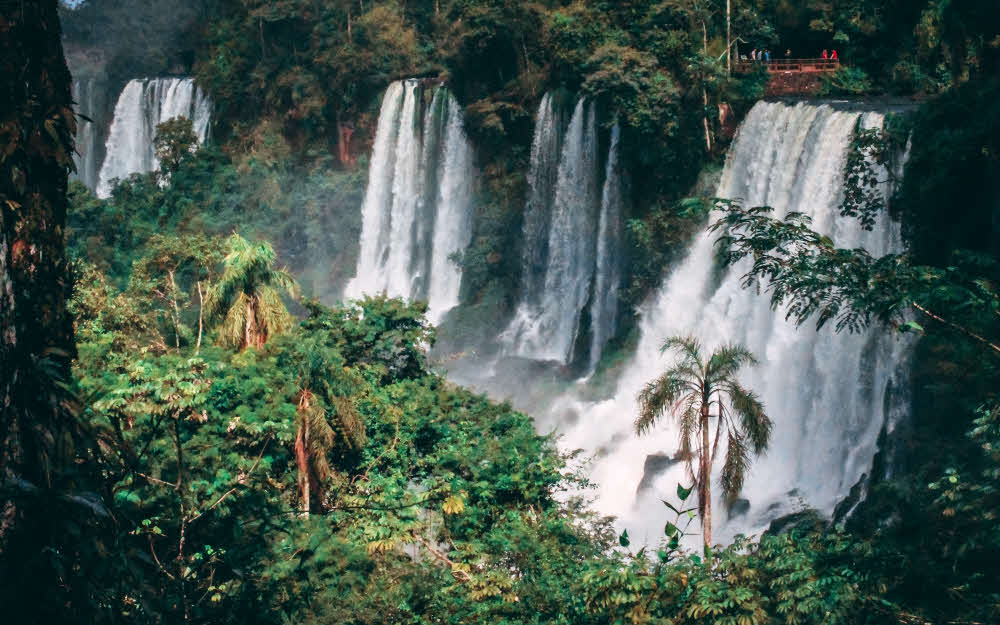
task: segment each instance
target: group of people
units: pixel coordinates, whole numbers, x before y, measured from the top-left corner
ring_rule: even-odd
[[[760,49],[754,48],[750,54],[750,61],[767,63],[771,61],[771,53],[769,49],[764,48]],[[838,54],[836,50],[829,51],[825,48],[822,52],[822,59],[827,60],[834,60],[838,59]],[[785,56],[785,60],[791,60],[791,49],[786,49]],[[745,55],[742,60],[746,60]]]

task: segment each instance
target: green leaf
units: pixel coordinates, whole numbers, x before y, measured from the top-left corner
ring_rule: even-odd
[[[619,538],[619,542],[622,547],[629,547],[630,543],[627,530],[624,530],[622,534],[621,534]]]
[[[680,511],[670,503],[665,500],[661,500],[664,504],[664,505],[677,514],[680,514]]]
[[[665,535],[669,537],[679,534],[679,529],[673,523],[667,522],[665,526],[664,531]]]
[[[685,488],[678,482],[677,489],[677,494],[680,500],[682,501],[686,500],[692,491],[692,488]]]

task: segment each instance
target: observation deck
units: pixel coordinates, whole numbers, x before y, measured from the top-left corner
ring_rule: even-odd
[[[770,73],[792,72],[799,73],[833,72],[840,68],[840,59],[805,58],[801,59],[779,59],[767,61],[738,61],[734,63],[733,71],[737,73],[751,73],[759,67],[763,67]]]

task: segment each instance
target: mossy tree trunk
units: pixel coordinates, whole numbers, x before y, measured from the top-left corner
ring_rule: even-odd
[[[74,349],[71,320],[65,307],[70,286],[63,241],[67,204],[67,190],[76,124],[72,108],[71,79],[63,53],[56,0],[0,1],[0,483],[4,491],[0,511],[0,600],[7,615],[19,623],[50,622],[59,613],[61,622],[87,608],[68,578],[80,573],[64,565],[78,558],[61,546],[69,541],[58,528],[61,512],[53,503],[68,500],[54,495],[64,488],[72,452],[69,442],[75,424],[71,398],[65,390]],[[35,604],[22,615],[19,607]]]

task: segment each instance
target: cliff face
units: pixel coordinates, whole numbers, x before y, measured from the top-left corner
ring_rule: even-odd
[[[814,96],[819,94],[822,88],[822,72],[776,72],[772,74],[765,90],[765,95],[769,97],[784,96]]]
[[[113,113],[115,98],[121,85],[112,84],[108,77],[105,51],[98,48],[85,48],[67,43],[65,47],[67,64],[72,76],[72,95],[77,119],[76,150],[74,157],[77,172],[73,175],[92,190],[96,188],[100,167],[105,155],[105,144]]]

